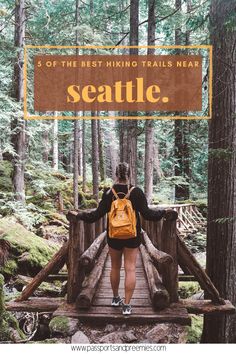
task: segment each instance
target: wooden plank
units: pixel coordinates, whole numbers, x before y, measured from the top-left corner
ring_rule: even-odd
[[[193,275],[183,274],[179,274],[178,277],[179,281],[197,281],[195,277]]]
[[[139,290],[135,290],[137,291],[134,291],[132,298],[148,298],[150,297],[149,292],[140,292]],[[113,292],[111,291],[107,291],[103,290],[105,291],[99,291],[99,296],[110,296],[111,299],[113,296]],[[124,291],[123,289],[121,290],[121,288],[119,292],[121,294],[119,295],[124,297]],[[98,294],[98,291],[97,292]]]
[[[148,292],[149,290],[148,285],[146,282],[142,284],[138,283],[136,283],[135,289],[138,290],[147,289]],[[105,290],[109,288],[110,287],[111,287],[110,283],[106,283],[102,282],[103,283],[99,284],[99,289],[103,289]],[[124,283],[122,282],[120,282],[119,288],[120,290],[124,290],[125,288]]]
[[[228,314],[234,314],[235,312],[235,308],[229,300],[225,300],[225,304],[223,305],[218,305],[214,304],[211,300],[199,300],[183,299],[185,300],[180,300],[180,303],[186,308],[189,313],[198,314],[213,314],[217,313]]]
[[[202,289],[206,291],[213,302],[217,304],[225,304],[224,299],[221,298],[219,293],[218,291],[207,274],[202,268],[179,235],[177,233],[178,251],[178,255],[181,260],[182,263],[188,267],[188,268],[195,277],[199,283]]]
[[[133,311],[131,315],[127,316],[123,315],[120,308],[112,308],[112,312],[109,312],[110,308],[97,307],[91,311],[76,310],[75,305],[70,304],[63,304],[53,313],[53,317],[58,316],[65,316],[77,318],[81,321],[85,322],[100,323],[132,323],[137,324],[160,323],[167,322],[178,323],[184,325],[191,325],[191,319],[188,314],[186,309],[180,306],[172,306],[169,308],[159,311],[149,310],[143,307],[133,307]]]
[[[62,268],[66,260],[66,259],[68,252],[68,242],[66,242],[47,264],[33,279],[25,288],[22,292],[21,295],[14,301],[23,301],[28,299],[42,282],[46,279],[49,274],[55,269]]]
[[[60,273],[58,274],[49,274],[45,280],[46,281],[50,282],[53,281],[58,280],[60,281],[64,281],[68,279],[68,273]]]
[[[130,302],[132,306],[137,307],[151,307],[152,305],[152,304],[149,298],[143,298],[139,299],[135,298],[132,297],[131,302]],[[111,297],[98,297],[96,296],[93,301],[92,304],[94,306],[104,306],[106,307],[111,305]]]
[[[32,297],[28,299],[29,300],[19,302],[13,301],[7,302],[6,305],[6,309],[9,311],[14,311],[19,312],[23,311],[28,312],[54,312],[57,308],[63,304],[65,300],[61,297],[55,298],[33,297]]]

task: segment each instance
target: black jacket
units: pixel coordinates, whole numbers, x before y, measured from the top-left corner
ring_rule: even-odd
[[[141,230],[141,225],[140,221],[139,212],[143,217],[144,219],[152,221],[157,221],[161,219],[165,214],[165,210],[161,209],[151,209],[148,207],[147,200],[143,192],[139,187],[135,187],[132,191],[129,198],[136,213],[137,226],[137,236],[140,236]],[[83,212],[80,217],[80,219],[88,223],[92,223],[98,220],[105,215],[110,211],[112,202],[115,198],[110,188],[104,190],[102,198],[96,210],[89,212]],[[123,184],[115,184],[114,187],[115,190],[118,194],[120,198],[123,198],[128,191],[128,186]],[[107,235],[109,238],[109,231],[107,227]]]

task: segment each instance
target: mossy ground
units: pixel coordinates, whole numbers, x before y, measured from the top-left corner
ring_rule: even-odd
[[[0,219],[0,229],[2,232],[2,238],[6,240],[10,243],[11,247],[11,255],[12,259],[7,262],[4,268],[0,269],[1,272],[9,275],[18,271],[16,266],[18,257],[26,252],[27,252],[27,262],[29,265],[29,267],[40,269],[44,267],[52,257],[58,250],[59,246],[44,239],[36,235],[17,222],[13,217],[8,217]]]

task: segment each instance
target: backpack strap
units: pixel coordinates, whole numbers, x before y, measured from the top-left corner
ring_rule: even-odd
[[[112,186],[111,190],[116,198],[116,199],[120,199],[114,188]]]
[[[129,189],[127,194],[126,194],[124,198],[129,199],[131,193],[135,187],[134,186]]]

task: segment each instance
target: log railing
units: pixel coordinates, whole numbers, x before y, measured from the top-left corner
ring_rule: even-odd
[[[149,286],[150,296],[154,309],[161,309],[168,306],[170,303],[179,301],[178,292],[178,266],[179,264],[186,274],[192,274],[201,286],[208,294],[214,305],[224,306],[225,302],[222,298],[206,273],[201,267],[190,251],[186,246],[177,227],[179,222],[173,221],[163,220],[155,222],[145,220],[141,217],[142,235],[142,239],[143,243],[140,247],[140,252]],[[106,244],[106,221],[104,217],[97,222],[92,224],[88,224],[77,219],[77,212],[69,212],[68,217],[70,222],[69,235],[69,239],[54,256],[51,260],[35,277],[26,287],[17,301],[23,301],[28,299],[33,293],[36,288],[52,274],[58,272],[66,262],[68,268],[67,285],[67,303],[76,303],[78,308],[87,309],[91,306],[108,254],[108,247]],[[191,204],[183,206],[189,210],[193,210]],[[172,208],[176,210],[184,205],[176,205]],[[204,222],[199,215],[199,221]]]
[[[163,208],[171,208],[178,212],[177,227],[177,228],[181,233],[182,234],[191,232],[195,232],[200,229],[204,227],[206,227],[206,220],[202,214],[199,211],[196,205],[192,203],[187,203],[189,204],[170,204],[166,205],[162,204],[158,205],[158,207]]]

